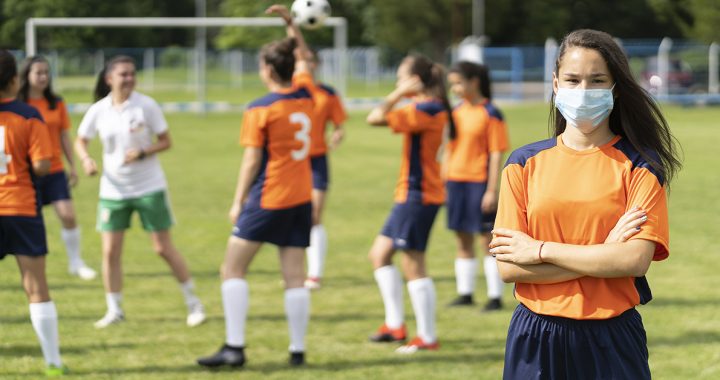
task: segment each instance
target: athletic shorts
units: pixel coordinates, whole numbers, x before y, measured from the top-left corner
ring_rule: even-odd
[[[40,204],[45,205],[51,204],[52,202],[71,199],[68,182],[65,172],[61,171],[55,173],[51,173],[45,176],[35,178],[36,188]]]
[[[131,219],[133,212],[137,211],[144,230],[151,232],[168,230],[174,224],[174,220],[169,203],[168,197],[165,190],[163,190],[139,197],[119,200],[100,199],[98,207],[97,224],[97,229],[104,232],[125,230],[129,228]]]
[[[647,339],[640,314],[633,308],[614,318],[603,320],[578,320],[536,314],[521,304],[515,310],[510,323],[505,351],[504,380],[551,379],[651,379],[648,361]]]
[[[0,216],[0,259],[4,258],[6,254],[11,254],[29,256],[43,256],[47,254],[47,248],[46,235],[44,223],[41,212],[36,217],[18,216]]]
[[[380,234],[393,239],[393,248],[401,250],[411,250],[423,252],[426,250],[427,244],[433,223],[440,207],[439,205],[424,205],[418,202],[407,202],[405,203],[396,203],[393,208],[382,229]]]
[[[488,213],[483,213],[481,205],[487,186],[486,182],[461,182],[449,181],[446,183],[447,195],[447,217],[448,229],[460,232],[475,233],[490,232],[494,227],[494,223],[496,216],[496,212]]]
[[[324,191],[327,191],[329,183],[329,172],[328,168],[327,155],[322,155],[315,157],[311,157],[311,165],[313,181],[313,189]]]
[[[270,243],[282,247],[300,247],[304,248],[309,246],[310,234],[312,223],[312,208],[310,202],[290,208],[273,210],[261,208],[257,202],[246,202],[232,231],[232,235],[245,240]]]

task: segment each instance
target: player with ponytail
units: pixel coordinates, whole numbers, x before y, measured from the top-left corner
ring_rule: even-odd
[[[408,281],[407,285],[417,322],[417,337],[397,349],[398,353],[413,353],[419,350],[435,350],[439,348],[435,325],[435,311],[436,297],[434,283],[427,273],[425,255],[429,235],[438,210],[445,200],[445,195],[437,156],[442,144],[446,124],[450,123],[450,132],[454,133],[454,125],[444,83],[444,75],[441,67],[424,56],[414,55],[405,58],[398,69],[396,89],[389,94],[382,103],[371,111],[366,121],[373,126],[387,126],[404,136],[404,143],[400,175],[395,191],[395,204],[383,228],[370,249],[369,256],[385,308],[385,322],[370,339],[375,342],[403,342],[406,338],[403,308],[403,284],[400,273],[391,261],[397,249],[403,253],[402,270]],[[404,107],[394,108],[403,98],[410,98],[410,103]]]

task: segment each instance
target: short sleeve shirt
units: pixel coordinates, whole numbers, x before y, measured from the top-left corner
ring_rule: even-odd
[[[538,240],[577,245],[602,244],[621,216],[633,207],[638,206],[647,211],[648,220],[642,225],[642,230],[631,238],[649,240],[656,244],[654,260],[663,260],[669,256],[669,235],[667,201],[663,178],[629,141],[617,136],[607,144],[590,150],[576,151],[564,145],[561,136],[525,146],[512,153],[502,173],[496,227],[522,231]],[[518,300],[536,313],[578,319],[606,319],[616,316],[637,305],[647,303],[652,297],[645,277],[600,278],[586,277],[554,284],[538,284],[516,283],[515,293]],[[657,155],[649,150],[645,156],[657,159]]]
[[[152,98],[134,91],[125,102],[118,106],[113,106],[110,95],[93,104],[83,117],[78,130],[78,136],[87,139],[92,139],[99,136],[103,146],[103,172],[100,185],[100,198],[117,200],[141,197],[150,193],[166,189],[167,183],[157,155],[151,155],[144,159],[125,164],[124,162],[126,151],[133,149],[144,149],[153,144],[154,136],[168,132],[168,125],[158,104]]]
[[[50,173],[55,173],[63,171],[62,148],[61,137],[61,133],[70,129],[70,119],[65,104],[62,100],[58,99],[54,109],[50,109],[49,103],[45,97],[35,99],[31,98],[27,100],[28,104],[36,108],[42,116],[48,129],[51,142],[53,155],[51,161]]]
[[[31,106],[16,100],[0,100],[0,216],[37,216],[36,194],[32,180],[31,163],[36,161],[50,159],[52,155],[51,143],[48,131],[39,112]]]
[[[456,127],[456,138],[448,143],[450,158],[448,164],[448,179],[452,181],[467,182],[486,182],[488,177],[488,161],[490,153],[505,152],[509,146],[509,141],[506,124],[500,110],[488,101],[475,105],[465,101],[453,110],[453,117]]]

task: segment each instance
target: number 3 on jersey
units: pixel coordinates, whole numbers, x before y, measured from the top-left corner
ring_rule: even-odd
[[[311,141],[309,135],[312,125],[310,118],[305,113],[299,112],[295,112],[290,115],[289,119],[291,124],[299,124],[302,128],[294,134],[295,139],[303,143],[303,145],[301,149],[291,151],[291,155],[294,160],[299,161],[305,159],[308,155]]]
[[[5,150],[6,132],[6,126],[0,126],[0,174],[8,174],[8,165],[11,161],[12,156],[7,154]]]

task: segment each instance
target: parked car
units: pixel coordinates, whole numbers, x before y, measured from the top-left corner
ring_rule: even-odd
[[[691,67],[688,63],[676,58],[670,58],[668,68],[667,78],[668,94],[698,93],[703,91]],[[657,92],[659,87],[663,84],[658,71],[658,61],[657,57],[650,57],[645,62],[645,66],[641,74],[641,85],[649,91],[653,93]]]

